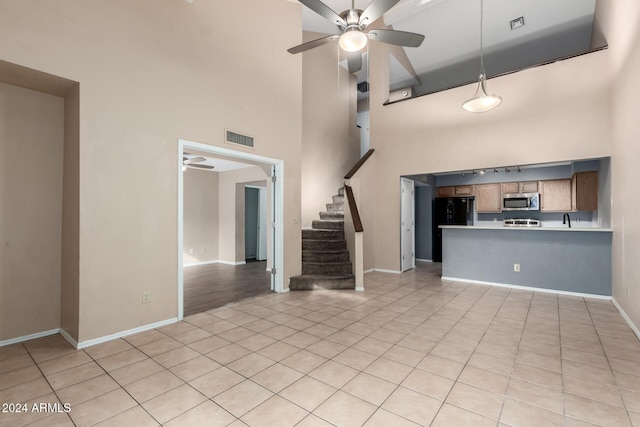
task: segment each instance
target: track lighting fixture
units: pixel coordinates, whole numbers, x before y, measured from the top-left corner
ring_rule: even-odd
[[[494,174],[498,174],[498,171],[495,167],[493,170]]]
[[[506,173],[510,173],[512,171],[507,167],[506,166],[505,171]]]
[[[520,166],[519,167],[518,165],[516,170],[519,174],[521,171],[521,170]]]
[[[476,176],[478,173],[475,169],[473,172],[473,176]]]

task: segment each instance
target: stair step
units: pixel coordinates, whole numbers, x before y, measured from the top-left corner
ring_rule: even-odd
[[[344,210],[344,203],[337,203],[339,204],[333,203],[330,203],[326,204],[327,211],[334,212],[343,212]]]
[[[344,220],[344,214],[345,213],[341,212],[331,211],[333,212],[320,212],[319,215],[320,219],[325,220],[325,219],[334,220]]]
[[[302,262],[302,271],[303,275],[305,274],[318,275],[325,275],[329,276],[334,275],[347,275],[352,274],[352,264],[349,262]]]
[[[344,194],[345,189],[346,188],[343,187],[339,188],[338,193],[338,195],[339,195],[343,196]]]
[[[344,204],[344,195],[333,195],[332,198],[333,204]]]
[[[349,255],[348,251],[344,250],[329,251],[307,250],[302,250],[302,262],[349,262]]]
[[[346,240],[322,240],[306,239],[302,239],[302,250],[328,251],[335,250],[346,250]]]
[[[302,229],[302,239],[321,240],[344,240],[345,238],[344,230],[335,230],[313,229]]]
[[[355,278],[353,275],[333,276],[307,275],[303,275],[299,276],[294,276],[290,278],[289,288],[291,291],[308,290],[337,289],[355,289]]]
[[[344,230],[344,220],[326,220],[323,219],[319,220],[312,220],[312,229],[337,230]]]

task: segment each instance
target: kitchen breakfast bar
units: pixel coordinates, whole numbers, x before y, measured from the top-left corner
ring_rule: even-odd
[[[609,297],[612,293],[612,264],[611,251],[612,229],[608,228],[574,227],[576,228],[554,227],[513,228],[500,226],[466,226],[442,225],[442,279],[505,286],[519,286],[574,293]]]

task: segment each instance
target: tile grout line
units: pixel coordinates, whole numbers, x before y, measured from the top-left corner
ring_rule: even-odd
[[[21,344],[41,374],[43,379],[45,380],[58,401],[62,404],[62,401],[56,390],[55,390],[42,370],[39,363],[35,359],[33,355],[29,349],[22,342]],[[77,425],[70,415],[70,411],[69,413],[65,413],[74,426]],[[49,416],[41,418],[41,419],[49,418]],[[55,358],[49,359],[50,360],[57,359]],[[42,397],[41,395],[37,397]],[[54,414],[49,415],[53,416]],[[59,357],[65,357],[64,356]]]
[[[606,351],[601,339],[600,334],[593,319],[592,313],[588,303],[585,300],[585,305],[591,321],[594,328],[600,344],[603,350],[604,355],[608,365],[615,384],[617,390],[623,405],[623,408],[627,417],[627,421],[632,425],[630,411],[628,407],[625,399],[623,395],[620,391],[620,387],[618,384],[618,380],[615,374],[615,372],[609,360],[609,357]]]

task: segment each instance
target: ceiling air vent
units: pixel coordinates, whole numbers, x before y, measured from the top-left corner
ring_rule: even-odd
[[[229,130],[225,130],[225,141],[228,143],[240,145],[253,148],[254,146],[254,138],[250,136],[240,134]]]

